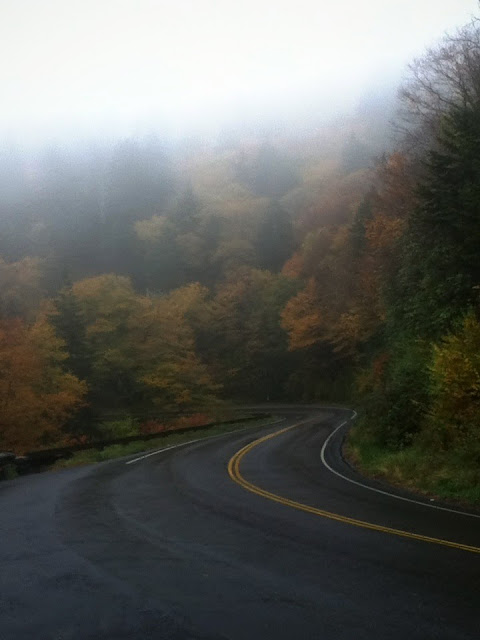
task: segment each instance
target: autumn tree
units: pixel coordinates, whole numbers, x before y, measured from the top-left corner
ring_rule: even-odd
[[[434,347],[433,358],[430,367],[432,401],[423,436],[428,445],[447,451],[453,449],[458,451],[477,465],[480,458],[480,324],[474,312],[468,312],[452,333],[448,334]]]
[[[29,326],[19,319],[4,320],[0,322],[0,447],[20,453],[43,446],[51,446],[65,440],[61,428],[70,417],[82,404],[86,389],[86,384],[73,375],[64,371],[63,364],[67,356],[64,347],[63,341],[56,336],[52,327],[42,314],[33,325]]]
[[[155,297],[136,294],[128,278],[111,274],[79,281],[72,286],[73,293],[79,301],[87,323],[88,346],[93,356],[91,384],[97,403],[106,408],[119,407],[126,411],[145,410],[155,405],[165,409],[184,409],[213,401],[216,389],[206,368],[196,354],[193,330],[187,320],[188,311],[193,302],[204,295],[202,288],[195,285],[174,291],[168,295]]]
[[[238,271],[219,287],[208,309],[207,322],[200,334],[200,351],[215,373],[217,379],[223,381],[226,395],[244,399],[268,400],[281,397],[295,357],[287,352],[287,335],[280,323],[280,313],[288,299],[295,293],[298,285],[294,280],[262,270],[244,268]]]
[[[215,382],[206,364],[202,362],[196,350],[195,335],[190,316],[198,316],[208,291],[196,283],[176,290],[168,295],[145,301],[132,316],[131,329],[131,339],[135,346],[136,359],[139,367],[139,379],[145,388],[145,399],[164,410],[197,410],[214,406],[218,401],[217,396],[221,385]]]
[[[26,257],[16,262],[7,262],[0,256],[0,319],[5,318],[20,317],[24,319],[31,320],[35,318],[42,298],[45,294],[43,283],[42,262],[37,258]]]

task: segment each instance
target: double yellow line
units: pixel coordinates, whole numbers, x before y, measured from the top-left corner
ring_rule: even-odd
[[[250,482],[243,477],[240,471],[240,465],[243,459],[251,450],[265,442],[305,423],[299,423],[292,426],[284,428],[256,440],[239,450],[230,460],[228,464],[228,472],[231,479],[248,491],[262,497],[295,509],[333,520],[363,528],[398,536],[453,548],[473,553],[480,553],[480,547],[472,546],[410,532],[375,524],[344,516],[320,509],[289,499],[266,490]]]

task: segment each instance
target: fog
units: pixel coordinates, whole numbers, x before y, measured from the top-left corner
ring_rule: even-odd
[[[480,412],[480,399],[471,396],[480,376],[480,366],[463,371],[461,363],[475,362],[480,327],[472,310],[479,306],[480,168],[472,159],[479,144],[480,17],[474,0],[335,0],[328,3],[285,0],[152,1],[144,0],[0,0],[0,46],[2,50],[0,155],[0,450],[23,453],[48,446],[111,441],[164,431],[172,415],[182,416],[174,426],[210,423],[223,405],[272,401],[363,402],[381,443],[402,451],[412,445],[452,447],[452,460],[438,458],[445,469],[469,469],[476,500],[478,479],[478,430],[470,405]],[[466,411],[457,420],[458,398],[465,398]]]
[[[340,0],[336,2],[268,0],[185,0],[181,1],[125,0],[3,0],[0,27],[0,47],[2,59],[0,135],[12,142],[27,143],[106,135],[125,136],[152,132],[175,137],[245,125],[305,122],[355,109],[361,101],[378,93],[393,92],[409,61],[449,30],[467,21],[478,7],[474,0],[367,0]]]

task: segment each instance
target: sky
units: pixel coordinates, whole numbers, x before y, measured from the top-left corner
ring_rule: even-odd
[[[0,0],[0,133],[25,139],[74,133],[117,130],[125,135],[156,122],[157,126],[183,134],[209,125],[270,117],[308,108],[333,112],[352,103],[373,85],[399,77],[407,63],[449,30],[465,23],[478,12],[477,0],[71,0]]]

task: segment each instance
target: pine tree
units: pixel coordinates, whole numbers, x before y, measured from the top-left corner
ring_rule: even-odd
[[[419,190],[419,205],[411,214],[402,246],[400,271],[394,280],[391,295],[394,319],[405,328],[418,336],[435,338],[450,330],[454,322],[475,300],[475,287],[480,283],[480,263],[478,259],[480,238],[480,104],[476,107],[456,107],[445,117],[437,147],[428,154],[425,178]]]

